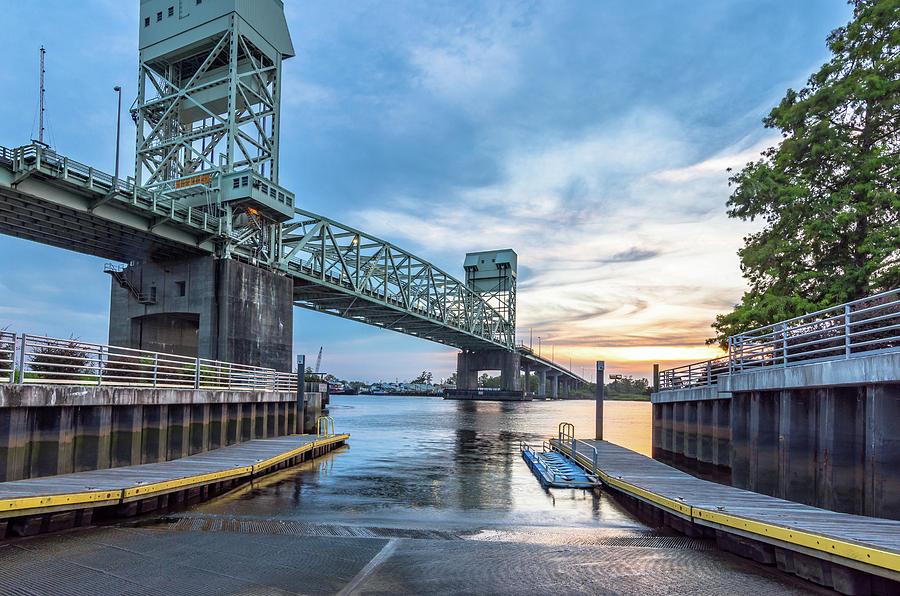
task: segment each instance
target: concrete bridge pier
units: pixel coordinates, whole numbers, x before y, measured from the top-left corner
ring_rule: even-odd
[[[501,391],[517,391],[521,390],[519,373],[521,366],[521,356],[517,353],[505,350],[498,349],[481,351],[467,350],[462,351],[458,354],[457,387],[461,390],[477,390],[478,372],[485,370],[501,370]]]
[[[110,345],[266,367],[284,372],[291,371],[293,284],[288,278],[239,261],[206,256],[173,261],[140,263],[112,272],[109,338]]]
[[[545,370],[538,371],[538,379],[539,379],[537,396],[541,397],[546,397],[547,393],[547,374]]]
[[[559,375],[557,374],[552,376],[552,398],[559,398]]]

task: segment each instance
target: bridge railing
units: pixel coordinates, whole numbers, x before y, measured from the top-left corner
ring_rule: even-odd
[[[0,333],[0,383],[101,386],[242,391],[296,391],[297,377],[295,373],[279,372],[274,369],[179,355],[85,342],[73,339],[66,339],[24,334],[20,336],[6,331]]]
[[[670,390],[712,385],[717,382],[718,376],[729,373],[729,362],[727,356],[690,364],[666,370],[660,371],[660,390]]]
[[[900,288],[818,311],[729,337],[729,354],[730,372],[734,373],[761,367],[778,366],[782,367],[825,360],[844,359],[900,348]]]
[[[174,199],[159,193],[154,193],[135,185],[129,180],[119,178],[61,155],[50,149],[37,144],[33,144],[11,149],[0,146],[0,162],[7,163],[15,169],[35,169],[57,178],[82,185],[94,190],[101,194],[115,193],[115,199],[128,205],[152,212],[160,218],[183,222],[211,233],[219,233],[219,218],[201,208],[179,206]]]

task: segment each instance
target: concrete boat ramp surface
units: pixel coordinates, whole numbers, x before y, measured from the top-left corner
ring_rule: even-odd
[[[900,521],[834,512],[700,479],[652,459],[611,443],[578,439],[575,443],[576,461],[592,472],[596,448],[597,473],[604,485],[633,501],[641,512],[688,535],[714,537],[720,547],[724,548],[849,594],[898,594],[900,588]],[[572,455],[572,441],[555,439],[550,442],[565,453]]]
[[[723,594],[738,593],[783,594],[828,593],[806,581],[717,549],[713,540],[651,530],[635,523],[623,528],[565,527],[542,522],[541,515],[522,516],[521,522],[453,526],[418,516],[413,523],[340,524],[304,519],[236,515],[240,500],[254,500],[268,492],[295,491],[296,476],[315,466],[320,474],[346,453],[340,452],[243,483],[206,506],[109,525],[8,541],[0,545],[0,594],[228,594],[232,593],[353,594]],[[282,437],[279,454],[269,439],[243,444],[245,459],[236,458],[238,450],[229,447],[232,460],[213,452],[177,463],[182,475],[167,482],[250,467],[268,465],[299,449],[311,449],[317,438]],[[115,484],[113,474],[104,486],[124,492],[140,488],[164,491],[165,478],[154,478],[151,484]],[[2,499],[24,498],[7,490]],[[73,482],[60,484],[72,493]],[[328,438],[334,443],[347,435]]]

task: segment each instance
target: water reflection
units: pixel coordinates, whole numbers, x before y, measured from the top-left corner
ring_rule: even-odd
[[[558,422],[565,420],[575,423],[577,436],[589,437],[593,434],[594,404],[588,401],[512,403],[444,401],[436,398],[368,396],[334,396],[331,408],[339,432],[351,432],[350,447],[301,467],[290,469],[257,483],[243,491],[194,507],[193,514],[291,519],[348,524],[375,524],[409,527],[443,527],[457,530],[501,526],[554,526],[602,528],[644,528],[603,494],[571,489],[542,489],[520,457],[519,441],[536,444],[556,434]],[[609,439],[643,452],[649,452],[650,404],[629,402],[606,402],[605,431]]]

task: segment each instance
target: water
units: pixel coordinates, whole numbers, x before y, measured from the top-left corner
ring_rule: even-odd
[[[350,432],[349,447],[306,466],[284,472],[234,495],[198,506],[192,513],[368,525],[437,528],[460,532],[484,532],[498,527],[549,526],[556,528],[597,528],[626,531],[647,529],[603,494],[571,489],[543,489],[520,457],[519,446],[522,440],[540,447],[542,441],[556,435],[559,422],[573,422],[578,437],[593,438],[594,401],[476,402],[448,401],[438,398],[386,396],[333,396],[330,407],[338,432]],[[624,402],[605,402],[605,433],[609,440],[648,455],[650,450],[650,403]]]

